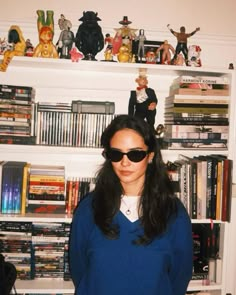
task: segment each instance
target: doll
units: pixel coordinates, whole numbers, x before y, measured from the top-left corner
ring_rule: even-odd
[[[69,59],[71,58],[70,53],[71,50],[74,42],[74,33],[70,30],[72,26],[72,24],[69,20],[68,21],[62,13],[61,16],[59,20],[58,21],[59,29],[60,27],[61,31],[57,44],[57,48],[59,55],[60,58]]]
[[[25,54],[26,47],[26,43],[21,30],[19,26],[14,26],[14,25],[10,27],[8,34],[8,42],[11,44],[13,44],[13,49],[11,50],[5,50],[3,60],[0,66],[0,71],[1,71],[5,72],[8,66],[8,65],[14,56],[24,56]]]
[[[188,59],[188,52],[187,43],[187,39],[192,36],[201,29],[198,27],[193,31],[190,33],[186,33],[186,30],[184,26],[181,26],[180,28],[180,32],[177,32],[172,29],[169,24],[167,26],[170,31],[177,39],[177,44],[175,52],[174,59],[176,59],[178,55],[178,54],[182,52],[184,56],[186,65],[187,65]]]
[[[54,58],[59,58],[58,53],[56,47],[53,43],[54,29],[54,23],[53,16],[54,12],[52,11],[47,11],[47,17],[45,21],[45,18],[44,11],[40,10],[37,11],[38,17],[37,22],[39,38],[39,43],[36,47],[33,54],[33,57]]]
[[[154,123],[155,125],[156,108],[158,100],[156,96],[155,91],[151,88],[148,87],[148,81],[146,76],[140,75],[136,78],[135,82],[139,85],[136,89],[131,91],[128,108],[128,114],[136,116],[146,120],[153,129],[155,133]]]
[[[167,40],[164,40],[164,43],[157,49],[156,54],[157,54],[161,51],[162,51],[161,64],[166,64],[170,65],[171,63],[171,53],[174,54],[175,54],[175,50],[171,44],[169,44]]]
[[[98,13],[96,13],[92,11],[84,11],[82,17],[78,20],[82,22],[79,26],[76,34],[75,41],[75,45],[78,49],[79,51],[83,53],[84,57],[83,59],[86,60],[96,60],[95,57],[97,53],[101,51],[104,47],[104,35],[103,37],[102,29],[98,23],[98,21],[102,20],[98,17]]]

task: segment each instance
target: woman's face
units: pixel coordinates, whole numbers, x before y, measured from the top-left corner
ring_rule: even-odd
[[[120,180],[123,188],[126,195],[139,195],[142,190],[145,178],[145,173],[147,168],[148,162],[152,160],[154,153],[149,153],[151,154],[147,154],[145,158],[139,162],[133,162],[128,159],[127,155],[123,155],[123,158],[118,162],[111,162],[113,167],[114,171]],[[110,148],[116,149],[122,152],[126,153],[132,150],[140,150],[147,151],[148,149],[143,139],[138,133],[131,129],[124,129],[115,133],[110,142]]]

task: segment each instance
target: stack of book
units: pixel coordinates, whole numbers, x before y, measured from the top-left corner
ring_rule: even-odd
[[[113,102],[74,101],[71,103],[43,103],[41,102],[37,103],[37,139],[36,143],[42,145],[68,146],[81,147],[100,147],[100,137],[104,129],[111,121],[114,118],[115,106]]]
[[[35,92],[34,88],[25,86],[0,85],[0,143],[15,144],[35,144],[35,106],[34,102],[35,98]]]
[[[42,165],[31,165],[29,177],[28,196],[26,210],[26,212],[35,213],[65,213],[65,170],[64,166]]]
[[[27,192],[27,168],[28,166],[26,162],[10,161],[0,161],[0,208],[1,213],[5,213],[9,214],[14,213],[24,213],[26,196]]]
[[[176,194],[179,197],[186,208],[189,214],[192,219],[208,219],[226,221],[230,221],[231,204],[232,194],[231,188],[232,186],[232,160],[223,155],[217,155],[215,154],[203,156],[196,156],[192,158],[180,154],[179,159],[174,162],[170,174],[171,179],[175,182]]]
[[[33,222],[32,227],[32,238],[33,256],[34,278],[64,278],[64,253],[65,243],[67,239],[65,235],[64,223],[45,223],[43,222],[39,223]]]
[[[169,95],[165,101],[165,131],[164,140],[166,147],[170,148],[219,148],[226,149],[228,140],[229,128],[229,81],[223,77],[191,77],[181,76],[171,85]]]
[[[66,213],[70,215],[71,213],[72,215],[77,206],[79,202],[88,192],[92,190],[93,182],[93,178],[68,178],[66,182]]]
[[[0,221],[0,233],[1,231],[0,240],[0,252],[5,256],[5,260],[14,264],[16,268],[17,272],[17,279],[28,280],[33,278],[32,259],[31,255],[32,249],[32,223],[28,222],[20,222]]]
[[[192,280],[200,282],[203,284],[220,283],[222,270],[221,259],[219,252],[220,248],[219,246],[220,240],[220,224],[201,223],[201,224],[195,223],[197,224],[192,224],[193,242],[193,271]]]

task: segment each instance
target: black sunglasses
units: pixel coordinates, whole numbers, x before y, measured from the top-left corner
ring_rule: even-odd
[[[108,159],[113,162],[117,162],[121,161],[124,155],[126,155],[130,161],[135,162],[139,162],[143,160],[146,156],[148,153],[148,151],[140,150],[132,150],[126,153],[124,153],[118,150],[114,149],[110,149],[106,151],[103,151],[102,155],[107,159]]]

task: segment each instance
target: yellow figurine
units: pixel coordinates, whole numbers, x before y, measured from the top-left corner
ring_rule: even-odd
[[[26,43],[21,30],[19,26],[16,26],[14,25],[10,27],[8,35],[8,42],[12,44],[13,45],[13,49],[11,50],[5,50],[3,60],[0,66],[0,71],[4,71],[5,72],[10,62],[14,56],[24,56],[25,54],[26,47]]]
[[[122,21],[118,22],[123,25],[122,26],[122,27],[115,29],[116,33],[113,40],[113,54],[118,54],[119,52],[120,47],[124,45],[128,48],[130,54],[131,52],[132,54],[132,42],[136,37],[136,33],[137,29],[133,29],[129,27],[129,24],[133,23],[127,19],[129,18],[126,16],[124,16]]]
[[[47,11],[47,16],[46,21],[44,15],[44,11],[40,10],[37,11],[38,17],[37,24],[38,28],[39,38],[39,43],[36,47],[34,51],[33,57],[53,58],[57,58],[59,57],[58,52],[55,45],[52,42],[54,34],[54,28],[53,11]]]

